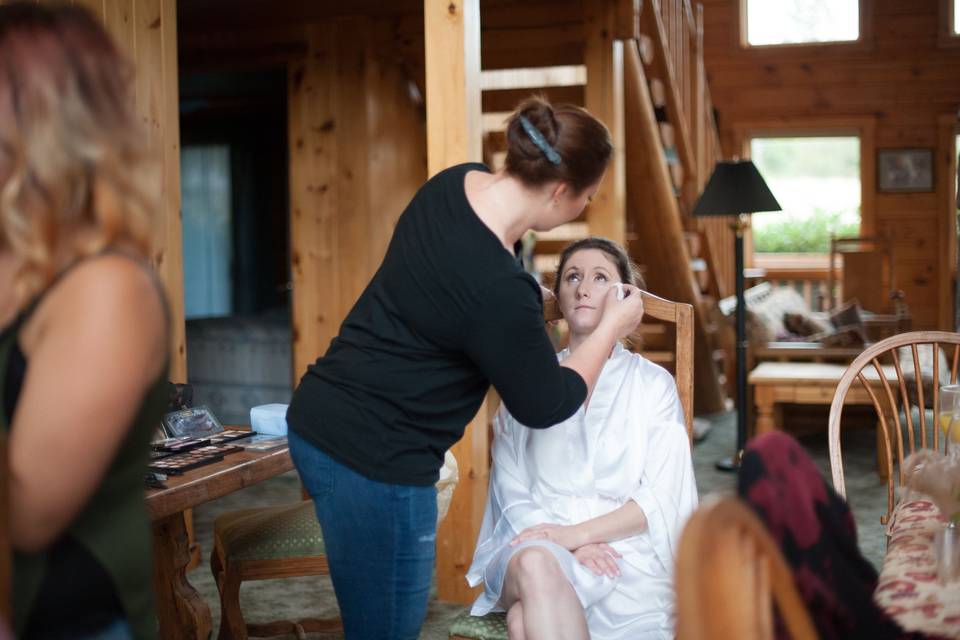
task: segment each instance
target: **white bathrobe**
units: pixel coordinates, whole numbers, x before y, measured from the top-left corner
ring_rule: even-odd
[[[468,579],[472,587],[484,581],[486,588],[471,608],[474,616],[501,609],[498,602],[509,558],[521,548],[535,544],[545,547],[555,554],[584,607],[592,640],[674,638],[672,577],[676,550],[683,525],[698,503],[688,437],[674,379],[665,369],[617,345],[602,371],[587,408],[581,407],[573,417],[548,429],[534,430],[522,426],[502,407],[496,418],[493,462],[487,505]],[[596,576],[565,549],[551,542],[535,540],[511,548],[508,543],[523,529],[542,523],[573,525],[611,512],[632,499],[641,507],[649,524],[645,532],[610,544],[624,556],[618,562],[622,574],[616,578]],[[558,355],[561,360],[568,355],[566,349]]]

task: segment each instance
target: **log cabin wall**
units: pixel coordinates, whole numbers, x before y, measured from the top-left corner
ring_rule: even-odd
[[[875,136],[873,149],[864,144],[861,159],[873,175],[876,149],[919,147],[934,150],[934,191],[916,193],[880,193],[873,190],[863,199],[862,228],[894,238],[896,287],[904,289],[915,329],[952,328],[954,266],[948,256],[954,255],[954,208],[950,201],[956,175],[951,157],[960,101],[960,38],[946,37],[947,0],[900,1],[861,0],[862,42],[774,47],[741,47],[740,23],[743,0],[704,0],[704,43],[706,67],[726,157],[742,152],[743,133],[755,125],[786,131],[796,126],[817,129],[817,123],[872,122]]]
[[[176,382],[186,382],[186,358],[184,314],[180,199],[180,157],[177,64],[177,37],[176,0],[73,0],[70,4],[86,7],[101,20],[119,48],[133,65],[135,72],[133,77],[135,105],[145,131],[145,140],[156,155],[162,174],[161,206],[154,223],[151,261],[167,291],[171,323],[171,353],[169,380]],[[63,0],[42,0],[39,4],[55,5],[64,4]]]
[[[289,121],[291,249],[293,288],[293,329],[294,379],[298,381],[308,365],[325,352],[341,323],[379,266],[400,213],[426,177],[425,127],[420,109],[410,96],[409,85],[399,65],[395,63],[391,25],[361,15],[308,24],[303,33],[308,55],[289,66]]]

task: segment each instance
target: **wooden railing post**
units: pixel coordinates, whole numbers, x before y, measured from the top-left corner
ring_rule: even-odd
[[[603,236],[624,245],[626,236],[626,194],[624,148],[623,70],[623,43],[617,40],[617,0],[595,0],[586,4],[585,62],[587,69],[587,82],[585,98],[586,109],[606,124],[610,131],[614,147],[614,154],[600,188],[586,211],[586,215],[590,234]]]

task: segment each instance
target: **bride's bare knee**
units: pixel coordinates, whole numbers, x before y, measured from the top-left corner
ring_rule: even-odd
[[[570,586],[555,556],[549,551],[541,547],[533,546],[520,550],[511,560],[508,570],[513,572],[522,592],[528,593],[532,590],[542,593],[549,593],[561,588]]]

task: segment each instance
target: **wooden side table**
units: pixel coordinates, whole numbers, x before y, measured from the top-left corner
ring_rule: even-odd
[[[755,426],[751,435],[759,435],[778,428],[783,423],[782,404],[788,403],[829,406],[832,402],[839,381],[846,369],[847,365],[813,362],[765,362],[758,365],[748,376],[748,384],[753,392],[756,414]],[[872,399],[860,383],[854,383],[847,394],[845,405],[860,405],[873,406]],[[881,429],[877,428],[878,453],[878,473],[885,477],[885,450],[882,446]],[[882,383],[876,371],[871,368],[864,370],[865,376],[877,392],[882,389]],[[898,384],[895,368],[891,365],[882,366],[884,376],[893,387]]]

